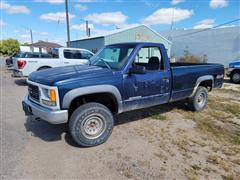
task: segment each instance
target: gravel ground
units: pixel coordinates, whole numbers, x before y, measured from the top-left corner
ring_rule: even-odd
[[[27,87],[24,79],[11,78],[11,73],[2,66],[0,71],[1,77],[1,94],[0,98],[2,107],[1,116],[1,179],[8,179],[108,179],[125,179],[129,178],[140,179],[234,179],[238,179],[240,174],[240,151],[238,139],[232,143],[230,137],[224,137],[224,141],[213,134],[212,129],[207,129],[195,119],[206,116],[212,112],[221,112],[221,110],[215,109],[210,106],[206,111],[201,114],[197,114],[190,112],[180,105],[166,105],[143,110],[126,113],[116,117],[116,125],[111,136],[107,142],[99,146],[90,148],[80,148],[76,146],[66,132],[66,125],[51,125],[42,121],[36,121],[30,118],[26,118],[21,108],[21,102],[27,91]],[[239,97],[240,93],[240,86],[236,84],[235,90],[229,89],[229,83],[223,91],[217,91],[211,95],[211,103],[216,99],[225,98],[229,98],[233,92]],[[239,118],[235,111],[229,111],[232,115],[223,120],[233,119],[234,125],[230,124],[226,124],[228,128],[235,130],[235,125],[239,123]],[[222,119],[214,113],[214,121]]]

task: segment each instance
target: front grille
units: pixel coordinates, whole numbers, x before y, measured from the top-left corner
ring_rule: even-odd
[[[37,86],[30,84],[29,83],[28,88],[29,94],[31,99],[38,101],[40,100],[40,94],[38,86]]]

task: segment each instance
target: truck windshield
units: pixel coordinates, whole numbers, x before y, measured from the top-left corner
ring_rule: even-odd
[[[124,66],[127,61],[129,56],[132,52],[135,47],[136,46],[119,45],[116,45],[112,46],[107,46],[104,48],[98,53],[90,59],[91,65],[99,66],[115,70],[119,70]]]

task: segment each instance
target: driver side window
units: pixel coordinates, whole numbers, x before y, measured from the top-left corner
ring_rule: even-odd
[[[145,47],[141,48],[135,58],[134,63],[136,65],[143,66],[145,67],[147,71],[158,71],[162,69],[163,69],[162,59],[161,54],[159,47]]]

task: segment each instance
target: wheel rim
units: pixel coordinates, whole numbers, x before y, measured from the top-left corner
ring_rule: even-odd
[[[203,107],[204,106],[206,101],[206,97],[205,92],[204,94],[203,92],[199,94],[197,98],[197,102],[200,107]]]
[[[235,82],[239,82],[240,80],[240,74],[239,73],[235,73],[234,75],[233,73],[232,80]]]
[[[88,116],[82,121],[83,123],[81,125],[81,131],[84,137],[88,138],[89,139],[95,139],[101,136],[105,130],[106,128],[106,123],[103,116],[100,114],[96,113]]]

